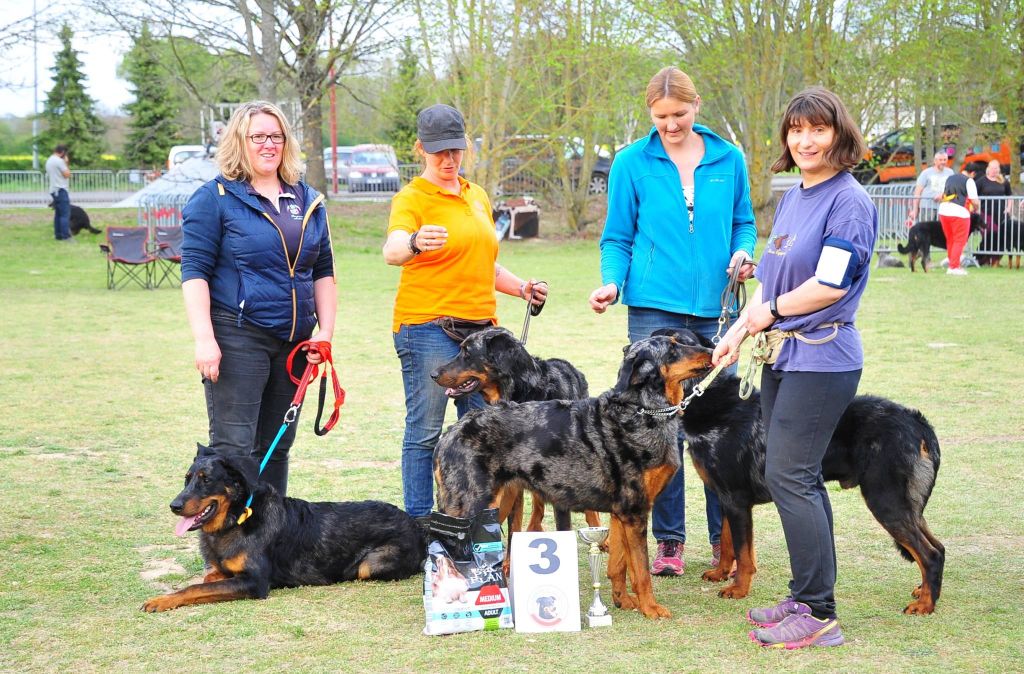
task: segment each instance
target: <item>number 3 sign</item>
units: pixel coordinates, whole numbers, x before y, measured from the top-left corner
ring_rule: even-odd
[[[580,631],[581,625],[576,534],[572,531],[550,532],[517,532],[512,535],[510,584],[515,625],[518,632]]]

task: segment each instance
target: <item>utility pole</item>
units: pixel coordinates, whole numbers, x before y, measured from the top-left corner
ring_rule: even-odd
[[[333,64],[329,71],[329,76],[330,126],[330,134],[332,165],[332,191],[336,195],[338,191],[337,142],[336,97],[335,70]],[[328,17],[329,41],[329,54],[333,49],[333,11]]]

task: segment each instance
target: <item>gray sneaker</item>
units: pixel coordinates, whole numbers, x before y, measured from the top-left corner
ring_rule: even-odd
[[[754,630],[749,633],[751,640],[763,647],[792,650],[809,646],[841,646],[845,641],[837,619],[818,619],[808,614],[790,614],[774,627]]]
[[[764,608],[754,608],[749,610],[746,616],[749,622],[761,628],[771,628],[783,621],[788,615],[811,615],[811,607],[787,597],[776,605]]]

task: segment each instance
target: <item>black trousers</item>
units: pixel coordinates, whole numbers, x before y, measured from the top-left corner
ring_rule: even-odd
[[[840,418],[855,395],[862,370],[843,372],[781,372],[765,367],[762,372],[761,405],[767,433],[765,474],[768,487],[781,519],[791,563],[790,596],[810,607],[814,616],[820,618],[836,618],[834,591],[837,573],[832,511],[822,474],[822,459]]]
[[[217,455],[249,455],[259,463],[280,429],[297,387],[289,378],[286,369],[287,356],[297,343],[282,340],[244,322],[239,325],[237,316],[215,307],[211,312],[214,334],[222,354],[218,381],[214,383],[207,379],[203,380],[209,421],[209,447]],[[283,435],[261,476],[261,481],[271,484],[284,496],[287,490],[288,456],[295,437],[298,421],[297,417]],[[293,364],[296,377],[300,377],[306,365],[305,356],[297,356]]]

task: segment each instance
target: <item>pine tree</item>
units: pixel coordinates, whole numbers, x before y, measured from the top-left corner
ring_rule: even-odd
[[[85,92],[83,66],[71,44],[73,32],[65,23],[58,34],[63,48],[56,54],[55,65],[50,69],[53,73],[53,86],[48,93],[41,116],[47,127],[40,135],[40,153],[49,153],[58,143],[68,146],[72,167],[87,167],[99,165],[104,146],[105,126],[94,111],[95,101]]]
[[[389,142],[395,149],[397,157],[401,163],[412,163],[418,160],[412,149],[416,139],[416,115],[424,107],[425,95],[423,80],[416,54],[413,52],[410,39],[406,38],[401,51],[401,55],[397,65],[397,76],[389,89],[386,99],[387,107],[388,127],[386,133]]]
[[[132,49],[126,57],[124,63],[124,70],[127,79],[132,85],[135,100],[124,107],[130,115],[129,131],[126,141],[124,154],[128,165],[138,167],[161,167],[166,160],[168,150],[179,132],[176,116],[178,111],[158,60],[157,45],[149,29],[148,24],[144,23]]]

